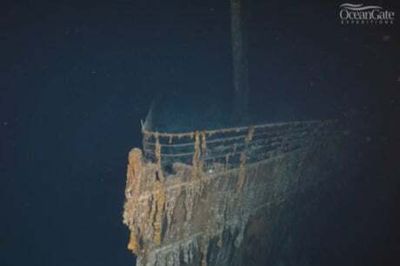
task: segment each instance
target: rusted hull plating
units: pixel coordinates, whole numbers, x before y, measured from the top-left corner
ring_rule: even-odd
[[[143,130],[143,151],[135,148],[130,152],[125,193],[126,199],[123,218],[131,233],[128,248],[138,256],[137,265],[241,265],[241,261],[246,255],[241,250],[242,243],[251,233],[249,224],[254,224],[254,220],[266,220],[266,213],[271,213],[290,198],[291,193],[297,190],[300,181],[304,189],[310,183],[302,174],[306,160],[315,160],[316,151],[328,149],[327,143],[341,134],[336,121],[303,121],[207,131],[201,131],[182,133],[162,133]]]

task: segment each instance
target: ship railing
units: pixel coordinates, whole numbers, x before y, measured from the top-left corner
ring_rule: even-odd
[[[268,159],[274,157],[300,149],[306,148],[334,132],[336,128],[337,121],[333,120],[319,121],[315,120],[313,121],[301,121],[278,123],[273,123],[241,127],[228,128],[213,130],[203,130],[188,132],[176,133],[158,132],[142,129],[143,137],[143,149],[145,158],[150,161],[158,163],[165,171],[169,172],[173,170],[174,164],[179,163],[190,165],[200,165],[205,170],[211,171],[217,166],[222,166],[225,168],[235,168],[244,163],[250,163]]]

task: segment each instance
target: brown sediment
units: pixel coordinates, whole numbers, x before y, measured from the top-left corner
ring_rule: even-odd
[[[161,160],[162,160],[161,153],[161,147],[158,134],[155,135],[156,140],[155,149],[155,155],[157,167],[157,174],[156,179],[162,182],[164,181],[164,177],[163,172]]]
[[[155,207],[153,219],[154,234],[154,238],[153,239],[156,246],[161,245],[162,223],[164,215],[165,201],[165,191],[161,181],[156,181],[154,184],[154,191],[155,191],[154,195]]]
[[[127,168],[127,179],[125,193],[126,201],[124,207],[124,214],[123,218],[124,222],[131,230],[130,238],[128,246],[128,249],[137,254],[139,251],[139,242],[135,227],[134,226],[134,213],[136,206],[136,201],[132,200],[134,196],[139,196],[140,192],[139,190],[140,188],[141,177],[143,168],[142,163],[142,151],[139,149],[132,149],[129,154],[129,162]]]
[[[201,146],[200,142],[201,142],[199,130],[194,133],[194,139],[195,137],[194,144],[194,152],[192,160],[192,176],[195,178],[201,178],[203,162],[201,159]]]

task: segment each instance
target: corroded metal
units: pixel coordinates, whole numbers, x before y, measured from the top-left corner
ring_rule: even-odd
[[[308,161],[323,168],[323,156],[314,156],[320,154],[327,154],[336,147],[335,141],[343,135],[336,121],[300,121],[295,122],[259,125],[226,129],[177,133],[154,132],[143,130],[143,152],[139,149],[133,149],[129,155],[124,213],[124,223],[129,227],[131,234],[128,248],[138,256],[138,265],[246,265],[241,264],[250,251],[243,249],[243,245],[248,246],[250,239],[259,237],[268,230],[266,224],[272,226],[279,215],[270,215],[279,210],[299,188],[304,189],[315,183],[304,177]],[[319,175],[316,169],[312,174]]]

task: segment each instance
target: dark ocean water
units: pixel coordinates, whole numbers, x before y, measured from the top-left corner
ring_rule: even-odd
[[[90,1],[10,1],[1,7],[1,58],[2,62],[0,120],[1,147],[0,226],[0,266],[31,265],[39,266],[88,265],[133,265],[134,257],[127,251],[128,231],[121,222],[127,155],[130,148],[141,145],[140,120],[145,118],[153,100],[159,96],[164,102],[156,111],[163,115],[161,127],[167,130],[185,130],[195,128],[212,128],[232,125],[229,113],[232,85],[228,1],[136,1],[121,0],[112,2]],[[397,16],[393,25],[341,25],[337,15],[339,2],[297,1],[253,1],[249,6],[248,36],[249,68],[251,91],[251,123],[337,117],[361,112],[371,133],[361,136],[373,139],[370,151],[377,156],[376,160],[369,156],[361,167],[363,171],[347,189],[348,196],[330,212],[322,213],[322,220],[315,220],[316,234],[304,241],[315,244],[327,235],[329,240],[326,248],[347,247],[309,261],[325,261],[335,257],[344,265],[362,265],[366,262],[386,261],[386,265],[396,265],[395,254],[400,254],[396,207],[399,201],[395,147],[399,144],[397,131],[400,83],[400,22]],[[373,2],[400,14],[399,4],[395,1]],[[356,182],[364,184],[357,189]],[[360,216],[353,217],[356,209]]]

